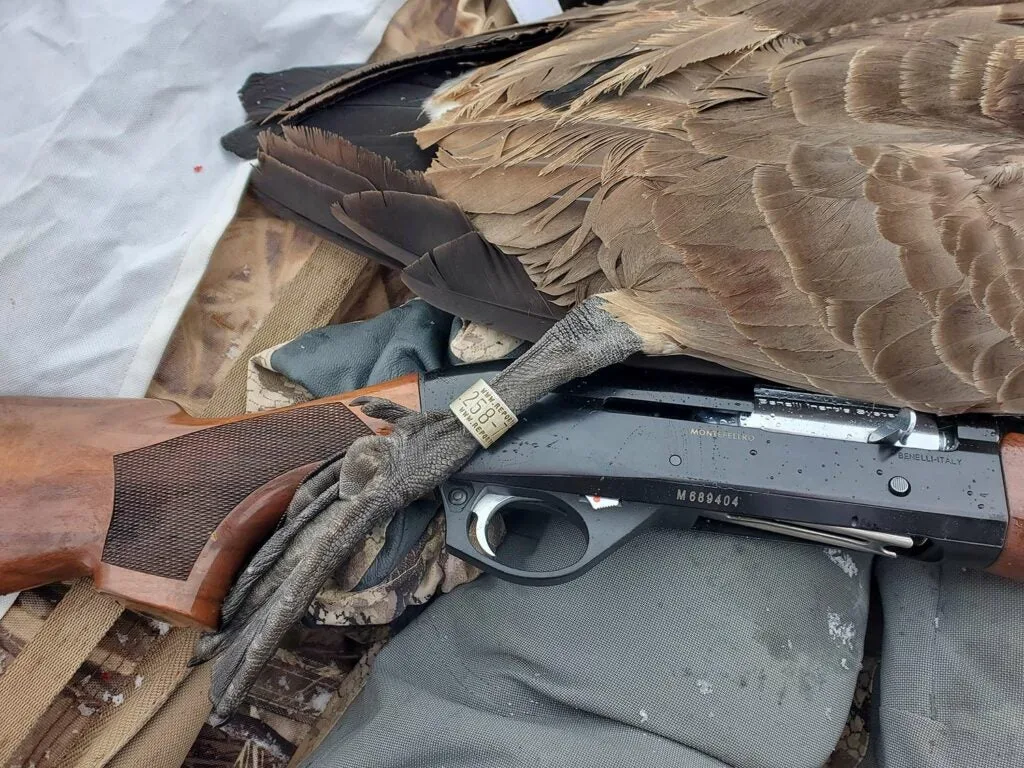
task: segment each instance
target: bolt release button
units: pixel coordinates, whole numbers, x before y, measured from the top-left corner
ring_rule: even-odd
[[[892,476],[888,482],[888,488],[891,493],[899,497],[905,497],[910,493],[911,487],[909,481],[905,478],[901,476]]]

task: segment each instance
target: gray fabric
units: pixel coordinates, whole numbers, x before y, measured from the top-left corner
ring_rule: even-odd
[[[645,766],[796,768],[820,766],[828,757],[842,729],[855,686],[868,598],[869,557],[852,554],[858,573],[850,577],[819,547],[781,541],[653,530],[639,537],[582,577],[559,586],[525,587],[486,577],[439,598],[380,653],[365,691],[307,764],[308,768],[367,766],[381,768],[503,768],[511,766],[601,768]]]
[[[274,369],[303,386],[316,397],[324,397],[377,384],[411,372],[430,372],[455,362],[449,357],[448,347],[453,325],[453,317],[417,298],[367,321],[329,326],[306,333],[271,353],[271,363]]]
[[[1009,768],[1024,764],[1024,586],[985,573],[898,560],[878,563],[878,576],[884,611],[884,638],[878,682],[879,707],[877,717],[880,732],[875,734],[875,758],[879,768]]]

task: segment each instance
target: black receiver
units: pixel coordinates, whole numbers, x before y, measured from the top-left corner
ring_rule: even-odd
[[[521,416],[520,422],[490,449],[481,452],[442,488],[448,524],[448,547],[461,556],[502,577],[525,583],[557,583],[577,576],[647,525],[727,529],[762,535],[781,535],[831,546],[932,560],[949,559],[982,569],[998,558],[1006,536],[1008,513],[998,444],[1005,424],[991,416],[939,418],[905,409],[871,405],[783,389],[748,378],[620,368],[605,371],[552,393]],[[538,572],[504,560],[492,542],[501,525],[533,509],[554,514],[583,534],[572,560]],[[422,389],[423,409],[442,409],[476,379],[494,374],[497,368],[473,366],[426,381]]]

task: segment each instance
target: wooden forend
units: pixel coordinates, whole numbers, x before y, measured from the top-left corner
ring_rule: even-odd
[[[1010,433],[1003,437],[1000,449],[1004,479],[1007,496],[1008,517],[1007,530],[1003,548],[999,557],[987,570],[992,573],[1019,581],[1024,580],[1024,433]]]
[[[196,420],[168,401],[23,398],[0,398],[0,594],[82,576],[92,576],[97,587],[142,610],[181,623],[216,626],[219,607],[240,566],[279,520],[298,484],[319,462],[341,453],[358,434],[387,431],[389,425],[363,415],[350,401],[365,394],[383,397],[419,410],[418,376],[410,375],[384,384],[283,409],[214,420]],[[310,435],[318,446],[308,460],[256,482],[259,473],[231,471],[244,463],[251,468],[253,450],[275,461],[275,434],[266,430],[251,430],[259,439],[233,442],[218,453],[218,435],[240,431],[214,428],[245,421],[272,423],[268,415],[306,411],[312,424],[327,404],[336,415],[338,402],[367,426]],[[199,522],[187,503],[175,506],[174,500],[202,481],[213,488],[221,477],[238,503]],[[172,568],[177,578],[157,575],[177,533],[192,532],[201,523],[204,527],[185,568]],[[114,459],[157,446],[158,473],[133,474],[122,469],[115,488]],[[118,547],[135,547],[134,559],[112,550],[108,538],[116,494],[130,502],[130,520],[119,525]],[[212,428],[206,448],[213,446],[214,461],[200,461],[195,454],[195,442],[175,439]],[[188,444],[189,452],[177,456],[171,447]],[[299,419],[277,419],[295,426]]]

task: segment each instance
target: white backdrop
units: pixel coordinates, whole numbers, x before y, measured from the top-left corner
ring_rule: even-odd
[[[204,269],[213,246],[233,214],[248,173],[248,165],[220,149],[218,138],[244,119],[235,93],[250,72],[366,60],[402,0],[222,0],[212,3],[177,0],[35,0],[31,3],[0,1],[0,393],[81,396],[142,396],[175,324]]]

